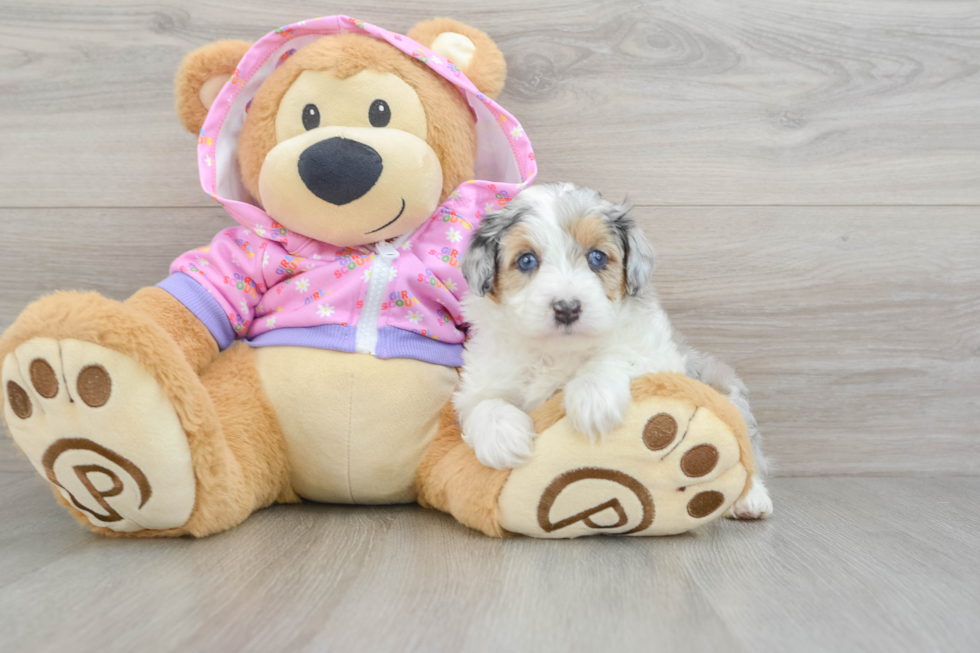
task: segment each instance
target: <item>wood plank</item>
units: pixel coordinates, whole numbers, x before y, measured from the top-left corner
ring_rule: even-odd
[[[598,13],[593,4],[559,0],[535,3],[501,0],[491,8],[441,0],[394,2],[374,0],[357,4],[358,17],[401,31],[431,15],[452,15],[487,30],[507,55],[511,79],[500,101],[523,121],[536,147],[542,180],[574,180],[614,193],[628,192],[640,204],[980,204],[980,5],[969,0],[760,1],[734,7],[724,0],[669,0],[650,4],[611,0]],[[284,5],[253,0],[175,0],[164,5],[127,0],[0,2],[0,130],[6,135],[0,153],[0,206],[209,206],[195,175],[194,139],[181,131],[172,110],[172,78],[181,57],[195,47],[218,38],[256,39],[274,27],[324,11],[322,3]]]
[[[933,473],[976,474],[980,468],[980,269],[979,208],[769,208],[639,208],[634,212],[659,250],[658,288],[677,328],[692,344],[733,364],[752,390],[752,401],[779,475]],[[165,277],[170,261],[183,251],[205,243],[230,221],[220,208],[202,209],[0,209],[0,223],[7,225],[8,246],[0,255],[0,277],[17,280],[0,298],[0,328],[5,328],[31,299],[59,288],[94,289],[118,300]],[[27,470],[28,465],[0,447],[0,468]]]
[[[713,353],[735,366],[752,391],[752,403],[779,474],[977,473],[980,469],[980,312],[980,208],[843,208],[710,208],[638,209],[638,214],[660,254],[659,290],[676,326],[694,346]]]
[[[33,470],[32,466],[23,454],[19,451],[14,443],[7,435],[4,427],[0,426],[0,431],[4,432],[0,439],[0,474],[6,473],[17,474],[32,474]]]
[[[680,537],[628,539],[588,538],[574,541],[492,540],[456,524],[447,516],[413,507],[279,506],[262,511],[231,532],[201,540],[118,541],[85,533],[56,505],[39,477],[0,475],[3,494],[16,500],[0,503],[0,515],[8,526],[0,535],[0,649],[100,651],[109,648],[198,651],[337,650],[404,651],[588,650],[783,651],[975,651],[980,644],[980,626],[974,616],[980,604],[980,562],[976,550],[980,512],[974,502],[961,500],[980,492],[980,478],[778,479],[772,485],[778,508],[772,520],[758,523],[720,521]]]

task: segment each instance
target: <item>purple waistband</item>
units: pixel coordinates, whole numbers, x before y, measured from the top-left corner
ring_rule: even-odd
[[[379,359],[408,358],[450,367],[461,367],[463,363],[462,358],[462,345],[436,341],[425,336],[394,327],[383,327],[379,329],[375,354]],[[317,325],[308,327],[275,329],[246,340],[249,345],[255,347],[280,346],[293,346],[332,350],[346,352],[355,352],[357,326],[327,325]]]

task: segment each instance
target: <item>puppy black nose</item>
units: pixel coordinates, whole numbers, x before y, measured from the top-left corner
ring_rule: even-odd
[[[552,302],[552,307],[554,311],[556,322],[565,325],[569,325],[579,319],[581,311],[581,302],[576,299],[570,300],[556,300]]]
[[[307,148],[299,157],[298,168],[300,176],[306,186],[313,194],[331,204],[342,205],[349,203],[365,195],[374,185],[382,173],[383,167],[382,158],[378,152],[369,146],[354,140],[338,137],[334,137],[316,143]]]

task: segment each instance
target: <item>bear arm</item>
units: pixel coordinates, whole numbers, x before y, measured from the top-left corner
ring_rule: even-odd
[[[209,330],[198,318],[170,293],[158,287],[147,287],[139,290],[124,302],[126,306],[147,316],[156,324],[163,328],[175,341],[196,373],[201,374],[219,355],[219,347]]]

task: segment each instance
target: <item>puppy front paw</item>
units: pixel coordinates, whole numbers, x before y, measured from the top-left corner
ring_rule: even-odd
[[[475,452],[477,458],[483,465],[498,469],[511,469],[524,463],[531,455],[535,434],[533,421],[528,414],[511,404],[499,399],[492,399],[480,402],[463,425],[463,439]]]
[[[575,428],[593,440],[602,436],[621,424],[631,400],[630,380],[627,375],[594,375],[590,374],[575,378],[569,382],[564,390],[564,403],[566,412]]]
[[[735,502],[727,515],[730,519],[747,520],[756,520],[765,519],[773,513],[773,503],[768,490],[760,478],[756,475],[753,479],[753,486],[746,495]]]

